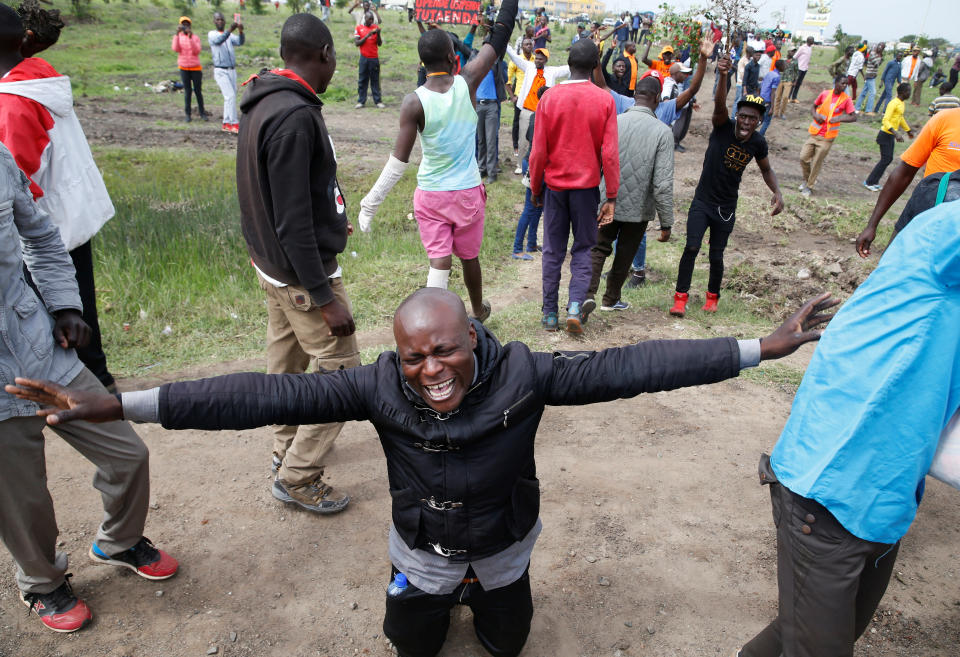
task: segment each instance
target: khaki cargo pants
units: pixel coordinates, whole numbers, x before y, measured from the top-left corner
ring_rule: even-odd
[[[818,135],[814,135],[809,137],[802,147],[800,153],[800,163],[805,184],[809,188],[813,188],[815,184],[823,163],[833,144],[833,140],[829,140],[822,136]]]
[[[267,348],[267,373],[295,373],[332,371],[361,365],[355,334],[345,337],[332,336],[320,310],[313,302],[308,292],[300,286],[277,287],[260,278],[260,284],[266,295],[268,311]],[[343,422],[316,425],[280,426],[276,427],[273,452],[282,462],[279,472],[280,479],[289,484],[296,485],[308,483],[323,475],[325,458],[341,430]],[[335,298],[352,312],[341,277],[333,278],[330,283]]]

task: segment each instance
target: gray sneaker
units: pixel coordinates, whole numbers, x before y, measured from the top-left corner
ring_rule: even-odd
[[[272,463],[271,467],[273,474],[277,474],[282,464],[282,460],[274,454],[272,457]]]
[[[338,499],[330,499],[333,495],[333,489],[318,477],[314,481],[299,485],[291,485],[278,478],[273,481],[272,493],[275,498],[286,503],[295,504],[306,510],[321,514],[331,514],[343,511],[348,505],[350,500],[349,496],[344,495]]]

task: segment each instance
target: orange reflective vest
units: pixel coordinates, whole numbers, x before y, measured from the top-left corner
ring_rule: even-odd
[[[833,140],[839,135],[839,123],[830,123],[831,119],[836,113],[838,108],[848,100],[848,96],[842,91],[838,96],[831,90],[830,95],[825,98],[821,105],[817,107],[817,113],[827,118],[824,124],[819,124],[813,121],[807,131],[812,135],[819,135],[826,125],[826,130],[823,136],[828,140]]]
[[[775,70],[776,63],[782,56],[779,50],[776,50],[771,58],[771,62],[770,66],[769,71]]]

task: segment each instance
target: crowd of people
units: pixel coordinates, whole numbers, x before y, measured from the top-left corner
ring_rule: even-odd
[[[811,41],[784,54],[781,40],[722,39],[705,29],[693,54],[666,47],[652,60],[649,41],[637,58],[648,16],[625,16],[608,31],[578,29],[561,64],[545,14],[538,12],[514,42],[518,0],[505,0],[481,29],[485,40],[474,49],[475,25],[463,39],[434,23],[420,29],[421,83],[401,101],[396,142],[375,184],[359,203],[358,227],[369,232],[380,207],[407,169],[417,139],[422,149],[412,207],[429,264],[426,285],[403,300],[392,319],[397,348],[362,366],[340,256],[352,231],[320,99],[338,66],[332,34],[320,17],[294,13],[279,35],[282,66],[250,77],[237,110],[224,106],[223,129],[237,133],[237,187],[242,231],[267,308],[267,374],[240,374],[117,394],[99,342],[89,240],[115,212],[73,110],[70,81],[37,55],[59,40],[60,16],[28,0],[17,11],[0,3],[0,281],[5,339],[0,352],[0,536],[15,560],[22,601],[53,631],[74,632],[92,621],[92,611],[72,590],[45,479],[42,430],[48,425],[98,467],[94,483],[103,495],[104,519],[88,553],[93,562],[127,568],[152,581],[174,576],[179,563],[144,536],[149,494],[148,450],[128,422],[158,422],[168,429],[239,429],[275,425],[271,491],[276,499],[320,515],[343,512],[351,499],[325,481],[325,459],[346,421],[371,421],[385,450],[392,509],[388,546],[391,563],[383,629],[401,657],[431,657],[441,650],[455,604],[470,605],[479,642],[494,656],[517,656],[526,642],[534,609],[528,567],[541,528],[534,444],[545,406],[594,403],[724,380],[822,337],[776,447],[759,461],[760,484],[769,485],[777,530],[779,615],[735,654],[744,657],[850,655],[886,590],[899,546],[917,511],[940,440],[957,440],[960,409],[960,231],[955,217],[960,193],[960,109],[945,82],[919,135],[903,119],[904,104],[917,90],[902,82],[886,106],[877,139],[882,157],[864,184],[880,193],[857,247],[867,257],[880,221],[922,167],[926,173],[897,222],[895,238],[872,274],[833,318],[829,293],[810,300],[766,338],[653,341],[596,351],[534,352],[518,341],[502,345],[484,323],[493,310],[484,296],[479,253],[484,231],[486,188],[497,181],[501,102],[514,106],[511,140],[527,188],[512,255],[528,262],[542,252],[542,327],[579,334],[595,308],[606,260],[613,255],[599,309],[624,311],[623,286],[644,284],[646,227],[658,218],[660,242],[670,240],[674,219],[674,164],[710,60],[716,62],[709,135],[687,222],[670,315],[685,316],[696,259],[709,230],[709,274],[703,311],[716,313],[743,174],[755,160],[776,216],[785,206],[764,133],[796,96],[810,67]],[[879,74],[885,85],[916,78],[914,55],[882,70],[884,48],[860,45],[834,67],[833,87],[816,95],[801,159],[803,196],[809,196],[842,123],[855,121]],[[359,66],[358,109],[369,91],[380,106],[378,12],[366,2],[354,5]],[[236,88],[234,47],[244,44],[243,26],[216,11],[208,38],[225,103]],[[192,91],[204,116],[198,39],[184,16],[174,40],[190,118]],[[879,185],[901,131],[915,139],[883,186]],[[454,255],[461,261],[468,304],[447,290]],[[559,284],[569,245],[570,280],[562,313]],[[866,83],[856,106],[859,75]]]

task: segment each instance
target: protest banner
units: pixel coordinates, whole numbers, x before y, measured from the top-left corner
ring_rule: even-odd
[[[471,25],[478,24],[481,7],[481,0],[416,0],[415,19],[424,23],[431,22],[450,24],[466,24]]]

